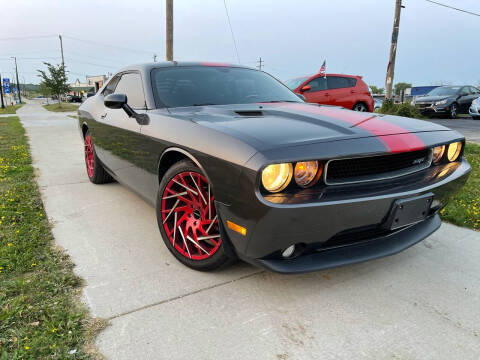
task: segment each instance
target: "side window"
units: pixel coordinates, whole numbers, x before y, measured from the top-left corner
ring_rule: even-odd
[[[355,86],[356,82],[356,79],[348,78],[344,77],[332,76],[333,77],[328,77],[328,89],[333,89],[346,88]]]
[[[109,95],[113,93],[120,77],[118,76],[116,76],[110,80],[105,88],[102,93],[105,96]]]
[[[127,97],[127,101],[128,105],[134,109],[145,109],[146,105],[145,102],[145,98],[141,78],[139,73],[127,73],[122,75],[115,89],[114,93],[124,93]]]
[[[470,87],[470,93],[473,94],[479,94],[480,92],[477,88],[473,87]]]
[[[469,95],[470,93],[469,88],[467,87],[463,87],[460,92],[461,97],[462,96]]]
[[[328,89],[327,88],[327,82],[325,78],[323,77],[319,77],[310,81],[307,85],[311,86],[311,90],[307,91],[308,92],[319,91]]]

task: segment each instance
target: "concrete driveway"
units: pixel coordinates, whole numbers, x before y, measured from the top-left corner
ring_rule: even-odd
[[[371,262],[306,275],[284,276],[263,271],[242,263],[220,272],[212,273],[196,272],[180,265],[165,248],[158,232],[153,209],[130,191],[116,183],[96,187],[88,181],[84,167],[82,143],[73,118],[45,111],[38,105],[28,104],[18,111],[30,139],[35,166],[39,171],[39,183],[47,213],[53,224],[53,232],[57,242],[68,251],[76,265],[75,271],[87,281],[83,296],[93,316],[110,319],[110,325],[98,338],[97,344],[101,352],[111,359],[449,359],[480,359],[480,233],[444,224],[438,232],[423,242],[398,255]]]

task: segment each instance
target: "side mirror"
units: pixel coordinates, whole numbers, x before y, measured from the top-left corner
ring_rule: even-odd
[[[104,101],[104,105],[108,108],[113,109],[120,109],[127,105],[127,96],[124,94],[110,94],[105,97]]]
[[[312,90],[311,89],[311,86],[309,85],[305,85],[307,86],[303,86],[300,90],[300,92],[303,92],[301,93],[308,91]]]

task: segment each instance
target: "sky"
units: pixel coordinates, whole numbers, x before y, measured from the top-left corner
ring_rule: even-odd
[[[255,67],[260,56],[264,62],[264,69],[281,80],[316,73],[325,59],[327,63],[327,72],[361,75],[369,85],[384,86],[393,22],[395,0],[226,0],[239,55],[237,59],[223,0],[174,0],[174,59],[180,61],[209,61],[239,63]],[[44,67],[42,60],[57,64],[61,62],[58,34],[62,34],[66,66],[72,83],[77,77],[83,82],[86,75],[115,73],[121,67],[134,63],[151,62],[155,53],[159,62],[165,60],[165,0],[88,0],[76,1],[54,0],[17,0],[1,2],[2,25],[0,33],[0,71],[3,77],[12,77],[14,70],[13,56],[17,56],[21,82],[39,82],[36,70]],[[395,82],[409,82],[415,85],[450,84],[480,84],[480,18],[435,5],[423,0],[404,0],[400,28],[395,78]],[[480,13],[480,0],[436,0],[449,5]]]

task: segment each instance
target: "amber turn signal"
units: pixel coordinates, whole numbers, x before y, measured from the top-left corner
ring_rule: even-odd
[[[297,162],[295,166],[294,173],[294,178],[296,183],[301,187],[305,188],[310,187],[316,184],[323,170],[323,165],[317,161],[306,161],[304,162]]]
[[[228,228],[239,233],[244,236],[246,236],[247,230],[246,228],[236,224],[232,222],[227,220],[227,224]]]

